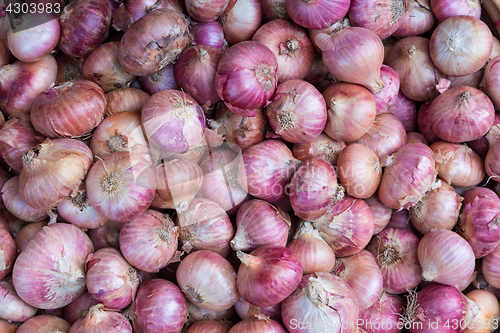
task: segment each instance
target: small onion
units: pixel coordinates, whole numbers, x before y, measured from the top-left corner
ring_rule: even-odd
[[[23,252],[31,240],[40,230],[49,223],[46,221],[39,222],[29,223],[20,230],[17,234],[14,240],[18,254],[19,253]]]
[[[226,323],[219,321],[205,320],[192,324],[186,332],[187,333],[227,333],[230,331],[231,327]]]
[[[220,24],[216,20],[211,22],[200,22],[195,24],[190,28],[190,32],[192,36],[193,45],[205,45],[210,46],[222,51],[227,44],[224,38],[224,33]]]
[[[88,313],[90,308],[95,305],[100,303],[86,290],[82,295],[69,304],[64,308],[64,318],[72,325],[78,320],[86,317]]]
[[[98,304],[91,307],[85,318],[80,319],[74,323],[68,333],[91,333],[110,332],[110,331],[118,333],[132,333],[132,327],[127,319],[120,313],[112,311],[105,311],[103,304]]]
[[[480,309],[478,314],[474,318],[474,320],[461,332],[468,333],[486,333],[491,332],[493,325],[497,324],[500,317],[500,307],[499,302],[497,298],[492,292],[485,290],[481,290],[473,290],[464,295],[478,305]]]
[[[272,245],[277,246],[286,246],[291,222],[290,217],[287,213],[267,202],[263,200],[253,199],[244,203],[238,210],[236,217],[236,232],[234,238],[230,241],[231,248],[235,251],[243,251],[250,252],[262,246]]]
[[[400,296],[396,295],[393,295],[383,292],[379,299],[369,308],[360,312],[359,317],[361,323],[360,327],[364,329],[369,333],[397,333],[401,331],[401,317],[403,313],[404,304]]]
[[[428,143],[431,144],[441,139],[432,131],[431,125],[428,118],[428,111],[431,105],[432,100],[421,105],[417,114],[417,123],[420,133],[422,133]]]
[[[499,72],[500,66],[498,66],[500,60],[500,56],[497,56],[490,61],[487,65],[484,72],[484,78],[483,83],[484,87],[484,91],[488,96],[491,100],[496,108],[500,108],[500,100],[499,96],[500,86],[499,79],[500,77]]]
[[[292,152],[294,157],[302,161],[312,158],[317,156],[324,159],[334,166],[336,166],[339,153],[347,146],[344,142],[340,142],[333,139],[323,132],[318,137],[314,139],[309,142],[302,144],[294,144],[292,148]]]
[[[138,20],[145,15],[151,12],[151,11],[163,8],[167,8],[176,11],[180,13],[182,12],[182,6],[179,0],[166,0],[159,2],[156,0],[131,0],[127,2],[127,10],[132,16],[134,22]]]
[[[259,0],[230,0],[227,9],[219,19],[225,38],[229,44],[236,44],[240,42],[250,40],[259,27],[260,27],[262,15],[262,9]]]
[[[124,225],[123,223],[119,223],[111,221],[106,224],[98,228],[88,230],[88,234],[92,241],[94,245],[96,250],[108,247],[112,247],[118,249],[119,249],[119,234],[121,229]]]
[[[255,332],[264,333],[285,333],[287,332],[281,324],[277,321],[268,318],[264,316],[258,316],[260,317],[247,318],[233,326],[229,331],[229,333],[251,333]]]
[[[245,319],[253,317],[260,315],[264,315],[269,317],[269,318],[277,321],[281,321],[281,302],[275,305],[270,307],[257,307],[249,303],[242,298],[236,302],[234,307],[239,317],[244,320]]]
[[[396,101],[394,105],[388,108],[388,112],[396,116],[402,123],[407,133],[408,132],[414,132],[417,128],[417,108],[415,102],[405,96],[403,93],[399,92],[397,96]]]
[[[138,80],[140,83],[140,87],[149,94],[152,95],[160,91],[165,90],[180,90],[175,80],[174,75],[174,64],[169,64],[159,71],[149,75],[139,77]]]
[[[403,293],[416,287],[422,281],[422,270],[418,261],[417,252],[417,248],[419,241],[418,237],[409,230],[388,227],[374,237],[367,247],[367,250],[373,254],[380,269],[383,277],[383,290],[388,293],[395,294]]]
[[[468,242],[457,234],[449,230],[433,230],[425,235],[420,241],[418,247],[418,257],[422,270],[422,276],[425,281],[433,281],[439,283],[453,286],[458,285],[469,278],[474,273],[475,259],[474,253]]]
[[[124,111],[128,111],[140,113],[144,104],[149,98],[149,94],[141,90],[132,88],[123,88],[114,90],[106,94],[106,115],[108,116],[112,114]]]
[[[251,304],[260,307],[268,307],[280,303],[292,293],[298,286],[301,280],[302,274],[302,267],[299,259],[292,251],[287,248],[279,246],[264,246],[252,251],[249,255],[237,250],[237,255],[242,263],[239,267],[236,280],[238,290],[241,296]]]
[[[472,16],[479,19],[481,15],[481,5],[480,1],[476,0],[463,0],[450,2],[449,0],[430,0],[430,5],[432,9],[433,14],[436,16],[437,20],[441,22],[445,20],[450,17],[462,15],[467,15]]]
[[[308,29],[319,29],[326,28],[330,26],[341,19],[347,14],[350,4],[350,0],[316,0],[312,1],[286,0],[286,10],[292,20],[296,23]]]
[[[133,300],[137,291],[140,281],[137,270],[129,264],[117,249],[111,248],[105,248],[97,251],[87,259],[87,273],[86,278],[87,288],[89,292],[98,302],[103,304],[109,309],[123,309],[129,305]]]
[[[42,228],[28,244],[26,248],[18,257],[14,265],[12,277],[15,289],[19,296],[27,303],[40,309],[57,309],[65,306],[81,295],[85,289],[85,261],[93,250],[92,242],[86,234],[74,225],[61,223],[56,223]]]
[[[374,218],[374,235],[380,233],[387,225],[391,219],[392,209],[384,205],[380,200],[377,192],[369,198],[364,199],[365,203],[369,206]]]
[[[12,323],[12,322],[1,319],[0,320],[0,329],[1,329],[3,333],[16,333],[17,330],[20,325],[17,323]]]
[[[391,35],[400,38],[421,35],[427,32],[433,28],[436,22],[436,19],[432,11],[428,0],[410,0],[409,3],[408,8],[401,19],[400,27]]]
[[[21,197],[19,191],[19,176],[14,176],[5,182],[1,190],[2,198],[4,204],[8,211],[18,218],[24,221],[31,222],[37,222],[43,220],[47,217],[47,211],[40,209],[36,209],[31,207],[27,204],[24,201]]]
[[[38,309],[28,304],[21,299],[17,294],[15,290],[12,281],[11,276],[0,279],[0,318],[11,321],[18,322],[23,322],[34,316],[37,313]]]
[[[213,21],[223,14],[229,4],[229,0],[208,1],[200,0],[186,0],[185,3],[186,9],[190,16],[194,19],[198,21],[204,22],[208,22]]]
[[[35,332],[40,333],[52,333],[54,332],[69,333],[71,325],[65,320],[56,316],[52,315],[39,315],[34,317],[33,317],[23,323],[18,329],[15,333],[31,333]]]

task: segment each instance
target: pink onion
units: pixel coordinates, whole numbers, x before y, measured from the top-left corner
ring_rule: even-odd
[[[205,250],[200,250],[190,254],[182,260],[176,272],[176,278],[179,286],[189,301],[205,309],[213,311],[221,311],[229,309],[237,302],[240,297],[236,285],[236,272],[229,262],[217,253]]]
[[[4,203],[6,208],[15,216],[20,219],[29,222],[37,222],[43,220],[47,217],[47,211],[40,209],[36,209],[31,207],[27,204],[24,201],[21,197],[19,191],[19,176],[14,176],[5,182],[1,190],[3,203]]]
[[[98,302],[103,304],[109,309],[123,309],[129,305],[133,300],[140,282],[137,270],[128,263],[118,250],[111,248],[104,248],[97,251],[87,259],[87,274],[86,278],[87,288],[89,292]]]
[[[393,295],[383,292],[377,301],[369,308],[360,312],[358,321],[361,321],[360,327],[364,329],[369,333],[396,333],[400,332],[403,325],[401,318],[404,308],[404,304],[400,296],[396,295]]]
[[[364,199],[365,203],[368,205],[373,215],[374,221],[374,235],[379,233],[386,227],[390,220],[392,212],[392,209],[384,205],[380,200],[377,192],[369,198]]]
[[[425,281],[432,281],[443,284],[454,286],[458,285],[469,278],[474,273],[475,259],[474,253],[468,242],[453,231],[447,230],[433,230],[425,235],[418,244],[418,257],[422,270],[422,276]]]
[[[61,223],[56,223],[42,228],[29,243],[25,250],[19,255],[14,265],[12,277],[15,289],[19,296],[27,303],[38,308],[49,309],[60,308],[70,303],[85,291],[85,262],[87,258],[93,251],[93,246],[91,241],[85,233],[73,225]]]
[[[238,251],[237,255],[242,263],[239,267],[236,280],[239,293],[246,300],[253,305],[261,307],[268,307],[279,303],[289,296],[299,285],[302,275],[302,267],[299,258],[292,251],[287,248],[279,246],[264,246],[255,250],[248,254]]]
[[[114,113],[126,111],[141,113],[142,108],[145,102],[149,99],[150,95],[144,91],[138,89],[130,88],[122,88],[120,89],[114,90],[106,94],[106,115],[108,116]]]
[[[243,251],[250,252],[262,246],[272,245],[277,246],[286,246],[288,236],[291,223],[290,217],[287,213],[267,202],[263,200],[253,199],[244,203],[238,210],[236,218],[236,232],[234,237],[230,243],[232,249],[236,251]]]
[[[10,52],[7,46],[3,42],[1,43],[0,44],[0,67],[7,65],[10,61]],[[4,20],[4,24],[5,23],[8,21]]]
[[[235,307],[231,307],[228,309],[220,311],[213,311],[202,308],[197,305],[193,303],[188,301],[188,307],[189,315],[188,313],[189,318],[186,324],[186,327],[194,322],[209,320],[218,321],[222,321],[229,320],[236,315]],[[173,273],[175,277],[175,272],[173,272]]]
[[[286,0],[286,9],[292,20],[296,23],[308,29],[319,29],[326,28],[338,21],[347,14],[350,4],[350,0],[322,0],[304,1],[294,0],[292,1]]]
[[[0,280],[0,318],[11,321],[19,322],[23,322],[34,316],[37,313],[38,309],[24,302],[17,294],[15,290],[12,282],[12,278],[10,276],[4,278]],[[0,233],[2,232],[0,229]]]
[[[342,150],[346,147],[346,143],[337,141],[331,138],[323,132],[316,138],[307,143],[301,144],[293,144],[292,150],[294,157],[302,161],[312,158],[317,156],[322,158],[327,161],[334,166],[336,166],[338,156]]]
[[[417,114],[417,123],[419,131],[423,134],[427,142],[431,144],[441,139],[432,131],[430,123],[428,117],[428,111],[431,105],[432,100],[421,105]]]
[[[132,16],[134,21],[138,20],[145,15],[151,12],[151,11],[163,8],[167,8],[176,11],[180,13],[182,12],[182,6],[179,0],[163,0],[160,2],[156,0],[131,0],[127,2],[127,10]]]
[[[98,304],[98,301],[86,290],[82,295],[69,304],[64,308],[64,318],[72,325],[78,320],[86,317],[88,312],[91,307]]]
[[[89,171],[85,183],[90,204],[103,216],[115,222],[128,222],[142,213],[148,208],[154,198],[156,181],[154,171],[149,162],[138,154],[126,152],[116,152],[105,156],[94,164]]]
[[[108,247],[112,247],[118,249],[119,249],[119,233],[124,224],[111,221],[106,224],[98,228],[88,230],[88,234],[92,241],[94,245],[96,250]]]
[[[226,44],[224,37],[224,33],[220,24],[216,20],[211,22],[200,22],[195,24],[190,28],[190,32],[192,36],[193,41],[193,45],[203,45],[210,46],[222,51]]]
[[[197,0],[186,0],[185,3],[186,9],[190,16],[197,21],[206,22],[214,21],[222,15],[226,9],[230,2],[229,0],[207,1]]]
[[[432,9],[433,14],[436,16],[437,20],[441,22],[445,20],[450,17],[462,15],[468,15],[480,19],[481,13],[481,5],[480,1],[476,0],[462,0],[454,2],[450,2],[449,0],[430,0],[430,5]]]
[[[415,103],[400,92],[397,96],[396,101],[394,105],[388,108],[388,112],[396,116],[402,123],[407,133],[408,132],[414,132],[417,128],[417,109]]]
[[[247,318],[233,326],[229,332],[232,333],[245,333],[250,332],[273,333],[285,333],[287,332],[279,322],[268,318],[265,316],[258,316],[260,317]]]
[[[421,35],[432,29],[436,23],[436,19],[433,14],[428,0],[410,0],[408,7],[402,18],[400,20],[401,23],[399,27],[392,35],[392,36],[400,38]]]
[[[16,332],[17,333],[30,333],[34,332],[41,333],[49,333],[56,332],[69,333],[70,327],[71,326],[68,322],[63,319],[53,315],[39,315],[29,319],[20,326]]]
[[[277,75],[278,63],[275,54],[265,46],[259,43],[251,41],[246,41],[234,45],[224,52],[218,64],[215,82],[218,95],[230,110],[240,115],[252,117],[256,115],[255,109],[262,108],[266,105],[273,95],[275,91],[278,79]]]
[[[373,216],[368,205],[362,200],[346,195],[342,200],[338,201],[329,209],[325,215],[312,222],[314,228],[318,230],[322,238],[334,249],[336,257],[343,257],[355,254],[362,250],[368,243],[373,235],[374,227]]]
[[[348,283],[331,273],[318,272],[304,276],[296,290],[286,299],[282,302],[282,313],[283,323],[290,332],[296,331],[306,333],[319,332],[317,331],[354,333],[359,313],[358,304],[355,293]]]
[[[498,72],[500,67],[498,65],[500,60],[500,56],[497,56],[490,61],[487,65],[484,72],[484,79],[482,84],[484,85],[484,91],[492,101],[497,109],[500,105],[500,98],[498,97],[498,93],[500,90],[499,76]]]
[[[398,73],[393,69],[383,64],[380,70],[381,80],[384,84],[384,88],[380,92],[376,94],[372,94],[375,100],[377,108],[377,114],[384,113],[388,111],[390,107],[396,104],[400,88],[400,83]],[[403,0],[394,0],[400,2]]]
[[[418,261],[417,252],[417,248],[419,241],[418,237],[409,230],[388,227],[375,236],[368,245],[367,250],[373,254],[380,269],[383,277],[383,290],[388,293],[395,294],[403,293],[416,287],[422,281],[422,270]]]
[[[223,15],[219,19],[225,38],[229,44],[236,44],[245,41],[250,40],[255,32],[257,31],[261,24],[262,12],[261,6],[259,0],[230,0],[227,8]]]
[[[27,246],[31,240],[40,230],[49,223],[46,221],[39,222],[29,223],[20,230],[17,234],[14,240],[17,249],[17,253],[21,253]]]
[[[289,148],[283,143],[277,140],[269,139],[255,145],[247,149],[243,154],[246,172],[248,188],[248,193],[257,198],[265,200],[271,203],[275,203],[280,201],[286,197],[285,187],[290,181],[301,162],[294,158]]]
[[[234,307],[239,317],[244,320],[245,319],[253,317],[260,315],[264,315],[269,317],[269,318],[277,321],[281,321],[281,302],[275,305],[270,307],[257,307],[249,303],[242,298],[241,298],[235,303]]]
[[[231,328],[228,324],[220,321],[205,320],[192,324],[186,332],[187,333],[228,333]]]
[[[165,90],[180,90],[176,82],[174,76],[174,64],[168,64],[167,66],[155,73],[146,76],[142,76],[138,78],[141,88],[145,90],[148,94],[152,95],[160,91]]]
[[[146,272],[157,272],[161,269],[167,266],[177,250],[178,228],[168,216],[156,211],[148,210],[123,226],[120,232],[120,237],[119,242],[121,251],[126,260],[135,267]]]
[[[466,333],[486,333],[491,331],[493,325],[497,325],[498,319],[500,315],[500,306],[497,297],[492,292],[485,290],[473,290],[464,295],[478,305],[480,309],[478,314],[474,318],[473,322],[471,322],[463,332]]]
[[[68,333],[75,333],[79,332],[86,333],[96,333],[112,331],[118,333],[132,333],[132,327],[128,320],[120,313],[112,311],[106,311],[104,304],[98,304],[91,307],[85,318],[80,319],[74,323]]]

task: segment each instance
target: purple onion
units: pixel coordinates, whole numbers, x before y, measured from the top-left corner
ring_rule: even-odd
[[[97,305],[99,302],[86,290],[84,293],[72,302],[65,307],[64,308],[64,318],[72,325],[78,320],[84,318],[87,314],[92,306]]]
[[[224,39],[224,34],[221,26],[216,20],[211,22],[203,22],[197,23],[191,27],[190,31],[192,36],[193,41],[193,45],[204,45],[211,46],[217,49],[222,51],[226,43]]]
[[[235,303],[234,307],[239,317],[243,320],[259,314],[268,316],[269,318],[277,321],[281,321],[281,303],[268,307],[257,307],[249,303],[242,298]]]
[[[141,88],[145,91],[151,95],[163,90],[179,90],[178,86],[174,78],[174,64],[169,64],[161,70],[153,74],[146,76],[142,76],[138,78]]]
[[[387,112],[390,107],[396,103],[396,99],[399,93],[400,87],[400,81],[398,73],[393,69],[386,65],[382,65],[380,71],[380,77],[385,87],[377,94],[372,94],[375,100],[377,109],[377,114],[383,113]]]
[[[413,132],[417,130],[417,110],[415,102],[408,98],[400,92],[397,96],[395,104],[388,108],[388,112],[393,114],[401,121],[407,133],[408,132]]]

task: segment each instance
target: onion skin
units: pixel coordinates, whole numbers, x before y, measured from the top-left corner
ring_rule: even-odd
[[[382,178],[378,191],[380,200],[387,206],[396,210],[407,209],[416,205],[422,198],[427,191],[430,190],[435,177],[435,164],[434,155],[431,149],[426,145],[419,143],[410,143],[400,148],[394,156],[392,163],[385,169]]]
[[[498,95],[500,91],[500,85],[498,72],[500,67],[499,68],[500,55],[489,61],[485,69],[484,74],[484,78],[483,82],[484,86],[484,91],[488,96],[491,100],[496,109],[500,107],[500,99]]]
[[[2,199],[5,206],[13,215],[22,220],[28,222],[37,222],[43,220],[47,217],[47,213],[45,210],[35,209],[26,204],[21,197],[19,191],[19,176],[14,176],[5,182],[1,190],[2,195]]]
[[[160,91],[165,90],[179,90],[179,87],[175,80],[174,75],[174,64],[170,63],[159,71],[150,75],[138,77],[140,84],[141,89],[145,90],[148,94],[152,95]]]
[[[227,45],[224,38],[224,33],[220,24],[216,20],[211,22],[201,22],[197,23],[190,28],[190,32],[192,36],[193,41],[193,45],[205,45],[210,46],[222,51]]]
[[[264,246],[255,250],[248,254],[238,251],[237,254],[242,263],[238,269],[236,282],[240,295],[252,305],[262,307],[267,307],[275,305],[281,302],[291,294],[296,289],[300,282],[302,277],[302,267],[299,258],[292,251],[287,248],[279,246]]]
[[[72,138],[82,137],[92,131],[102,120],[104,116],[106,107],[106,100],[104,92],[96,83],[86,80],[79,80],[67,82],[44,91],[34,100],[30,115],[31,121],[35,129],[38,132],[49,138],[67,137]]]
[[[187,43],[189,34],[186,19],[183,15],[170,9],[163,8],[152,11],[135,22],[125,33],[120,43],[119,52],[120,61],[124,69],[131,74],[138,76],[143,76],[152,74],[162,69],[177,58]]]
[[[312,1],[304,2],[293,0],[295,1],[286,1],[286,10],[292,20],[296,23],[308,29],[319,29],[326,28],[330,26],[341,19],[347,14],[351,1],[347,0]]]
[[[10,59],[10,52],[7,46],[2,42],[0,44],[0,67],[2,67],[8,64]]]
[[[259,28],[261,24],[262,10],[259,0],[231,0],[226,10],[219,19],[224,35],[225,40],[231,45],[234,45],[243,41],[250,40],[254,34]]]
[[[75,226],[62,223],[55,223],[49,226],[43,227],[28,244],[26,248],[18,257],[14,265],[12,274],[14,286],[19,296],[27,303],[40,309],[57,309],[65,306],[81,295],[85,289],[85,261],[88,255],[92,253],[94,249],[91,241],[85,233]]]
[[[154,279],[141,285],[138,291],[134,304],[137,328],[134,327],[137,332],[142,332],[149,333],[165,331],[165,332],[180,333],[188,315],[187,301],[179,288],[171,282],[160,279]]]
[[[449,230],[434,230],[425,235],[420,241],[418,247],[418,257],[422,270],[422,276],[425,281],[431,281],[452,286],[457,286],[472,275],[474,271],[475,261],[474,253],[471,247],[467,241],[457,234]]]
[[[271,319],[278,321],[282,320],[281,319],[281,303],[270,307],[263,308],[254,306],[249,303],[242,298],[236,302],[234,307],[238,316],[243,320],[245,319],[254,317],[258,315],[263,315],[267,316]]]
[[[0,108],[7,116],[19,114],[29,114],[33,103],[40,93],[49,88],[56,80],[57,64],[52,55],[46,55],[36,62],[30,63],[26,63],[18,61],[0,68],[0,93],[2,97],[0,100]]]
[[[401,24],[397,30],[391,35],[400,38],[421,35],[427,32],[433,28],[436,22],[436,19],[432,11],[428,0],[410,0],[409,3],[408,8],[401,19]]]
[[[86,317],[89,310],[92,306],[99,304],[99,302],[86,290],[82,295],[69,304],[64,308],[64,318],[72,325],[78,320]]]
[[[481,5],[480,1],[474,0],[471,1],[467,0],[452,2],[448,0],[430,0],[430,5],[435,16],[440,23],[450,17],[462,15],[468,15],[480,19],[481,13]],[[454,6],[450,6],[451,3]]]
[[[186,323],[186,326],[190,325],[195,322],[202,321],[210,320],[217,321],[229,320],[236,315],[235,307],[230,307],[229,309],[221,311],[213,311],[204,309],[193,303],[188,301],[189,319]]]
[[[400,89],[400,81],[397,72],[393,69],[386,65],[382,65],[381,70],[380,68],[381,79],[385,87],[377,94],[372,94],[375,100],[377,108],[377,114],[383,113],[387,112],[390,108],[396,104]],[[400,1],[402,0],[395,0]]]
[[[403,314],[404,304],[400,296],[396,295],[392,295],[384,292],[376,302],[369,308],[360,312],[359,319],[363,321],[360,327],[364,329],[369,333],[397,333],[401,331],[398,325],[401,319],[400,318]],[[378,325],[379,329],[376,329]]]
[[[107,35],[111,22],[112,15],[110,6],[106,0],[87,0],[81,1],[66,9],[60,19],[61,29],[61,35],[58,46],[66,54],[75,58],[82,57],[91,52],[101,44]]]
[[[396,103],[388,108],[388,112],[396,116],[402,123],[404,127],[406,132],[413,132],[417,130],[417,110],[415,102],[406,97],[405,95],[399,92],[396,99]]]
[[[422,133],[428,143],[431,144],[441,139],[432,131],[430,123],[428,117],[428,111],[432,102],[432,100],[421,105],[417,114],[417,123],[419,131]]]
[[[191,17],[198,21],[204,22],[208,22],[213,21],[223,14],[229,4],[230,0],[209,1],[193,0],[189,0],[185,2],[186,9]]]
[[[41,229],[49,223],[46,221],[30,223],[23,227],[17,234],[14,240],[18,254],[22,252],[27,246],[31,240]]]
[[[233,326],[229,331],[231,333],[257,332],[266,333],[285,333],[287,332],[279,322],[265,317],[264,318],[256,317],[251,318],[247,318]]]
[[[0,227],[0,241],[1,239],[0,246],[0,280],[2,279],[10,273],[16,260],[16,246],[13,238],[6,229]]]
[[[1,319],[0,320],[0,329],[5,333],[16,333],[17,330],[19,326],[19,324],[15,324],[5,320]]]
[[[95,247],[96,251],[103,248],[110,247],[114,248],[119,249],[119,233],[124,224],[111,221],[106,224],[98,228],[88,230],[88,234],[92,241]]]
[[[474,302],[478,305],[480,309],[478,314],[474,318],[474,319],[463,332],[466,333],[486,333],[491,332],[491,327],[487,327],[488,319],[491,324],[490,325],[496,322],[500,316],[500,308],[498,300],[496,296],[490,291],[477,289],[468,292],[465,296]]]
[[[132,16],[134,22],[138,20],[142,17],[154,10],[165,8],[181,13],[183,9],[182,10],[183,5],[180,1],[176,0],[166,0],[159,3],[155,0],[132,0],[127,2],[127,10]]]
[[[201,321],[197,322],[190,326],[186,333],[227,333],[230,331],[231,327],[227,324],[223,322],[219,321],[207,320],[203,320],[205,321]]]
[[[85,318],[80,319],[72,325],[70,331],[67,333],[79,333],[77,332],[94,333],[107,332],[111,331],[118,333],[132,333],[132,327],[128,320],[120,313],[112,311],[105,311],[103,303],[98,305],[92,306]]]
[[[149,99],[150,95],[142,90],[131,88],[123,88],[114,90],[106,94],[106,116],[116,113],[124,111],[128,111],[132,112],[141,113],[144,103]]]
[[[374,235],[375,235],[382,231],[386,227],[390,220],[392,212],[392,209],[386,206],[382,203],[378,197],[378,193],[375,194],[368,198],[364,199],[365,203],[369,206],[374,218]]]
[[[486,94],[475,88],[463,86],[449,89],[444,92],[433,100],[428,110],[428,120],[431,126],[432,131],[441,139],[449,142],[456,143],[471,141],[478,139],[487,133],[494,123],[495,114],[493,104]]]
[[[47,333],[58,332],[69,333],[70,327],[71,325],[65,320],[54,315],[39,315],[34,317],[33,317],[23,323],[18,329],[15,333],[30,333],[34,332],[43,333]]]
[[[331,138],[323,132],[316,138],[307,143],[303,144],[294,144],[292,148],[292,152],[294,157],[302,161],[318,156],[322,158],[327,161],[334,166],[336,166],[339,153],[347,146],[344,142],[340,142],[335,140]]]

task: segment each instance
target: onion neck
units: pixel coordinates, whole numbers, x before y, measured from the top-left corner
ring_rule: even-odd
[[[23,163],[29,165],[39,154],[42,147],[38,146],[31,150],[30,150],[24,154],[23,155],[22,157]]]
[[[109,138],[107,142],[107,146],[109,150],[111,153],[123,151],[127,151],[128,149],[128,143],[125,137],[117,133],[116,134]]]
[[[79,191],[75,197],[71,199],[72,202],[74,206],[76,206],[79,210],[81,212],[85,211],[90,206],[87,195],[85,191]]]
[[[436,267],[432,263],[428,265],[422,273],[422,277],[424,281],[434,281],[438,273],[438,271]]]
[[[230,244],[231,248],[235,251],[240,251],[249,245],[250,241],[250,240],[246,231],[244,230],[240,230],[234,237],[230,242]]]
[[[319,307],[322,305],[328,305],[328,297],[322,282],[317,278],[310,278],[304,289],[306,297],[317,307]]]
[[[399,21],[403,16],[407,9],[403,0],[393,0],[390,6],[391,12],[391,20],[389,26],[390,27],[391,27]]]
[[[109,195],[116,195],[120,189],[120,181],[118,175],[114,174],[108,174],[102,179],[101,184],[105,192]]]
[[[394,265],[401,261],[402,260],[401,253],[399,246],[390,245],[385,247],[383,252],[380,255],[380,259],[382,264],[388,266]]]
[[[104,319],[103,318],[104,310],[104,305],[102,304],[99,304],[95,305],[90,308],[85,320],[85,326],[90,326],[99,322]]]
[[[203,63],[204,63],[210,60],[210,57],[208,51],[204,48],[200,48],[197,52],[197,56],[199,61]]]
[[[300,44],[298,40],[291,38],[293,39],[289,39],[286,43],[282,43],[280,46],[280,55],[283,54],[289,54],[295,52],[300,49]]]
[[[192,287],[190,286],[189,285],[186,289],[186,293],[190,299],[194,301],[196,303],[202,304],[204,301],[200,294]]]
[[[402,48],[402,53],[403,59],[408,60],[412,59],[415,55],[416,56],[418,49],[416,45],[412,45],[408,48]]]
[[[138,273],[136,269],[132,267],[129,267],[126,273],[126,278],[130,285],[134,286],[138,286],[140,283],[140,278]]]
[[[259,257],[248,254],[245,253],[241,251],[237,251],[237,253],[236,253],[239,260],[246,266],[250,268],[260,265],[263,261],[263,259]]]
[[[169,228],[169,224],[167,222],[163,222],[161,226],[156,229],[156,234],[161,242],[163,242],[169,245],[173,242],[174,237],[173,236],[177,233],[178,229],[178,227]],[[168,222],[170,219],[168,216],[166,218]]]
[[[288,110],[282,110],[282,111],[278,113],[276,117],[280,127],[279,131],[276,132],[276,134],[281,134],[283,131],[288,130],[293,130],[295,127],[294,122],[295,124],[295,121],[293,113]]]
[[[257,81],[263,86],[265,90],[269,90],[274,87],[273,86],[273,77],[274,77],[272,68],[269,65],[265,64],[259,64],[257,65],[256,65],[254,70]]]

